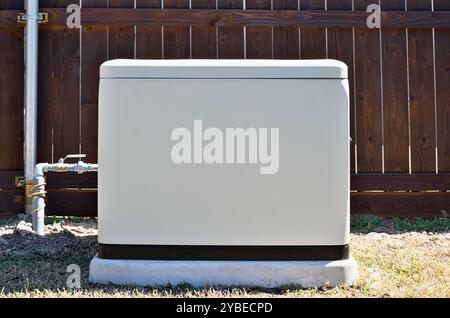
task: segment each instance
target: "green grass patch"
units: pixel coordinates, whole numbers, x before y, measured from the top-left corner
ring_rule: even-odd
[[[369,233],[375,231],[381,232],[385,231],[390,232],[437,232],[435,233],[446,232],[450,230],[450,218],[437,218],[427,219],[419,217],[413,218],[383,218],[371,215],[352,215],[350,223],[352,233]]]
[[[80,223],[87,222],[92,220],[96,220],[96,218],[88,217],[67,216],[47,216],[45,220],[45,224],[57,224],[63,221],[65,221],[75,223]]]
[[[384,225],[384,221],[382,218],[370,215],[355,215],[350,217],[350,227],[352,232],[365,233],[373,232],[375,229],[380,227]]]
[[[0,226],[2,225],[6,225],[14,223],[17,219],[17,216],[1,216],[0,219]]]
[[[392,225],[395,230],[400,232],[415,231],[419,232],[423,231],[430,232],[447,232],[450,228],[450,218],[440,218],[426,219],[418,217],[413,219],[404,219],[396,218],[392,219]]]

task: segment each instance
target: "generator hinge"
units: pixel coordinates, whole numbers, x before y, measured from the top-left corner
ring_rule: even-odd
[[[38,23],[48,23],[48,13],[44,12],[39,12],[37,16],[37,19]],[[17,23],[26,23],[28,16],[26,13],[18,13],[17,18]]]

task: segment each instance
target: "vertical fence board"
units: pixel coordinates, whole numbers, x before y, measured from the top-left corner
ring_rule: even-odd
[[[191,43],[192,47],[192,59],[213,59],[217,58],[217,27],[192,26],[192,39]],[[199,0],[197,1],[192,1],[192,9],[216,9],[216,0]]]
[[[98,112],[98,99],[99,71],[100,65],[107,60],[108,50],[108,36],[107,27],[103,26],[87,26],[82,28],[81,63],[81,152],[87,155],[85,162],[97,162]],[[81,3],[83,8],[95,7],[102,8],[106,8],[109,0],[85,0]]]
[[[10,9],[17,10],[24,9],[24,1],[26,0],[1,0],[0,3],[0,10],[5,10]]]
[[[108,43],[108,59],[127,58],[134,58],[134,46],[134,27],[129,25],[122,25],[120,26],[109,26],[108,31],[109,40]],[[134,8],[134,0],[108,0],[109,6],[111,8]]]
[[[80,119],[80,102],[79,98],[80,72],[80,31],[76,29],[69,29],[64,26],[53,27],[41,26],[39,33],[38,116],[38,147],[37,152],[38,162],[51,162],[70,153],[79,153],[80,135],[79,127]],[[70,0],[60,1],[40,0],[41,7],[66,7],[72,3],[79,3],[78,1]]]
[[[355,29],[355,79],[356,85],[355,89],[356,99],[356,135],[357,157],[357,172],[382,172],[382,127],[381,104],[380,51],[379,30],[375,29],[362,28],[360,29]],[[367,6],[373,2],[372,0],[355,0],[355,10],[366,10]]]
[[[407,63],[406,36],[406,30],[402,29],[382,29],[383,97],[384,150],[384,158],[385,172],[402,172],[407,173],[409,170],[409,158],[408,101]],[[392,10],[405,11],[405,0],[381,0],[381,10]]]
[[[246,57],[249,59],[272,59],[272,28],[268,27],[261,28],[255,27],[246,27]],[[260,9],[271,10],[271,0],[246,0],[246,9]]]
[[[0,28],[0,41],[1,45],[0,54],[0,169],[21,169],[23,166],[23,150],[22,146],[23,136],[23,110],[24,64],[23,59],[24,47],[23,30],[20,28]],[[0,2],[0,10],[7,9],[23,9],[23,1],[4,1]]]
[[[436,57],[436,84],[437,88],[436,93],[437,105],[437,128],[438,150],[438,160],[439,172],[450,172],[450,29],[435,29],[435,43],[436,47],[435,51]],[[450,0],[434,0],[434,8],[438,11],[450,11]]]
[[[428,29],[408,29],[409,75],[410,91],[411,153],[411,164],[412,172],[431,172],[435,171],[436,167],[435,149],[436,145],[435,138],[435,117],[434,94],[433,50],[433,43],[432,30]],[[431,0],[408,0],[408,10],[431,10]]]
[[[186,26],[164,26],[164,59],[190,59],[190,28]],[[189,8],[189,0],[164,0],[164,8],[185,8],[183,9]]]
[[[350,146],[350,166],[351,172],[355,172],[355,114],[354,91],[353,44],[353,29],[335,28],[328,28],[328,58],[335,59],[342,61],[348,65],[348,73],[350,92],[350,136],[352,139]],[[352,0],[328,0],[327,7],[330,10],[352,10]]]
[[[162,26],[136,26],[136,58],[141,59],[162,59]],[[151,8],[160,9],[162,4],[162,0],[136,0],[136,8]]]
[[[244,35],[242,27],[218,27],[218,57],[221,59],[237,59],[244,58]],[[218,9],[243,9],[243,0],[218,0]]]
[[[299,50],[299,27],[273,27],[273,59],[298,59],[300,55]],[[277,1],[273,1],[273,10],[298,10],[298,0],[281,0]]]
[[[315,59],[326,58],[327,53],[326,50],[326,32],[324,27],[307,27],[301,28],[300,39],[300,54],[302,59]],[[325,0],[300,0],[300,10],[325,10]]]

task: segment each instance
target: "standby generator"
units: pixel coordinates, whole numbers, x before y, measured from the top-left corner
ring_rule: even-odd
[[[334,60],[113,60],[104,63],[100,70],[99,111],[98,238],[99,244],[98,264],[120,264],[122,279],[106,274],[91,264],[91,270],[97,271],[93,281],[153,283],[192,281],[204,284],[252,283],[251,278],[225,270],[212,274],[207,271],[218,264],[229,264],[228,269],[242,265],[262,269],[263,264],[298,266],[318,264],[323,268],[335,261],[349,261],[349,88],[346,64]],[[279,278],[280,270],[270,279],[271,270],[264,267],[263,282],[299,282],[312,285],[323,285],[322,279],[311,280],[315,274],[300,268],[287,270],[291,278]],[[346,266],[336,283],[347,282],[355,278]],[[138,270],[133,270],[133,262],[139,262]],[[176,264],[183,264],[174,275]],[[259,270],[249,270],[256,277]]]

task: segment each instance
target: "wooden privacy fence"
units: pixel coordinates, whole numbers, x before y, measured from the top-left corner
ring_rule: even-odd
[[[40,0],[41,12],[48,12],[48,22],[39,25],[38,162],[53,162],[69,153],[86,153],[88,162],[97,162],[97,108],[99,65],[104,61],[117,58],[145,58],[149,59],[196,58],[300,59],[331,58],[342,60],[348,65],[351,93],[351,213],[368,213],[392,216],[446,216],[450,207],[450,0],[271,0],[81,0]],[[24,195],[18,181],[23,174],[23,76],[24,25],[17,22],[17,15],[24,12],[22,0],[0,0],[0,215],[23,212]],[[49,174],[48,179],[48,215],[97,215],[96,175]],[[382,10],[381,29],[366,28],[367,5],[378,2]],[[66,28],[66,8],[71,2],[81,5],[81,29]]]

